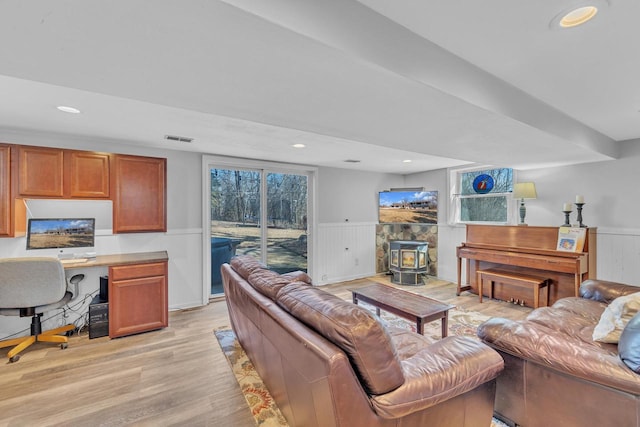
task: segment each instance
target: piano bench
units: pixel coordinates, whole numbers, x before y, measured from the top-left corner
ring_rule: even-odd
[[[542,277],[525,274],[522,274],[516,271],[508,271],[491,268],[483,270],[477,270],[477,285],[479,298],[479,302],[482,303],[483,293],[483,284],[485,280],[489,282],[489,298],[493,298],[493,289],[494,281],[508,285],[530,288],[534,293],[534,301],[533,308],[539,308],[539,296],[541,288],[547,287],[546,298],[546,306],[549,306],[550,282],[549,278]]]

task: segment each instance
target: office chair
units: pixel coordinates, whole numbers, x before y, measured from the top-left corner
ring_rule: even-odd
[[[14,362],[20,359],[19,353],[37,341],[59,343],[62,349],[66,348],[68,344],[67,336],[58,335],[73,330],[75,326],[70,324],[42,332],[41,318],[44,313],[64,306],[78,295],[78,283],[85,278],[83,274],[74,275],[67,283],[63,266],[57,258],[35,257],[33,258],[10,258],[0,259],[0,315],[26,317],[31,315],[31,335],[17,338],[0,341],[0,348],[14,346],[7,354],[10,362]]]

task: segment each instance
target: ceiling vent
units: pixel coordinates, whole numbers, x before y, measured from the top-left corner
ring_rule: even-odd
[[[172,135],[166,135],[163,137],[167,140],[173,141],[190,143],[192,142],[194,138],[185,137]]]
[[[362,162],[360,160],[352,159],[346,159],[348,160],[344,160],[344,162],[349,163],[358,163]]]

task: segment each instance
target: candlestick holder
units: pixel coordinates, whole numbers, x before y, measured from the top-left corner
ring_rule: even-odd
[[[572,211],[571,210],[567,211],[563,210],[563,212],[565,216],[565,221],[563,225],[562,226],[570,227],[571,226],[569,217]]]
[[[575,203],[577,207],[577,218],[579,225],[579,227],[585,228],[588,226],[585,224],[583,224],[582,220],[583,220],[582,216],[582,212],[583,206],[585,203]]]

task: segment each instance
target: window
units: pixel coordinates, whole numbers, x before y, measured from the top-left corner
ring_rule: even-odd
[[[451,207],[450,223],[508,223],[511,219],[511,214],[513,183],[513,168],[500,168],[486,169],[463,169],[451,170],[450,175]]]

